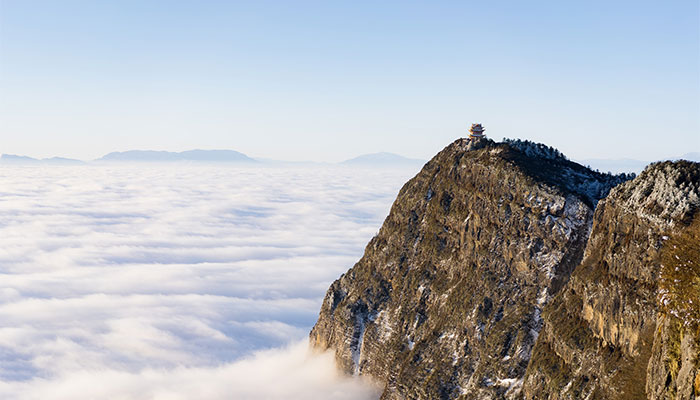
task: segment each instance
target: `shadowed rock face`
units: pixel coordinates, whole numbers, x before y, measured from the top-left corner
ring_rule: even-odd
[[[542,309],[566,285],[573,270],[581,261],[593,218],[594,203],[624,178],[596,173],[542,148],[521,143],[499,144],[484,140],[476,144],[457,140],[429,161],[420,173],[403,187],[377,236],[370,241],[363,256],[354,267],[332,284],[325,297],[318,321],[310,335],[311,344],[320,350],[333,349],[340,368],[347,373],[369,375],[385,386],[382,399],[462,398],[466,399],[513,398],[521,396],[523,381],[534,347],[543,325]],[[629,340],[627,331],[614,334]]]
[[[675,243],[675,236],[694,244],[682,249],[682,256],[695,256],[695,269],[683,279],[699,280],[690,298],[700,299],[700,230],[696,221],[700,199],[700,164],[682,161],[674,163],[667,162],[650,165],[638,178],[614,188],[608,197],[599,203],[582,264],[576,269],[567,285],[543,311],[544,325],[527,371],[523,392],[527,399],[643,399],[693,399],[700,395],[700,381],[697,368],[698,342],[697,322],[666,307],[659,307],[660,255],[674,248],[666,248],[665,242]],[[674,271],[677,257],[668,257],[667,267]],[[679,283],[670,278],[670,285],[675,286]]]

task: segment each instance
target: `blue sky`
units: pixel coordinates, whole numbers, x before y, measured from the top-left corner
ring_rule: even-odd
[[[485,2],[391,1],[378,2],[300,1],[38,1],[0,0],[0,152],[43,157],[58,155],[91,160],[111,151],[134,149],[181,150],[196,148],[231,148],[253,156],[295,160],[339,161],[362,153],[389,151],[426,159],[464,133],[470,122],[483,122],[492,138],[521,137],[555,146],[572,158],[632,158],[652,160],[700,150],[700,13],[698,1]]]

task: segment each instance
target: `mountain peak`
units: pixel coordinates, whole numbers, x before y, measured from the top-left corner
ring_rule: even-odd
[[[319,349],[335,349],[339,366],[346,372],[372,375],[387,384],[383,399],[436,397],[455,398],[465,391],[484,398],[517,392],[541,324],[540,314],[543,306],[562,286],[581,257],[593,215],[593,205],[614,184],[606,176],[569,161],[538,145],[498,143],[481,138],[477,140],[458,139],[434,156],[401,190],[377,236],[370,241],[361,260],[331,286],[324,300],[319,319],[311,334],[311,343]]]
[[[555,148],[539,143],[528,141],[507,139],[502,142],[495,142],[489,139],[481,139],[477,143],[473,143],[467,139],[458,139],[445,149],[454,147],[455,154],[464,153],[465,160],[472,162],[492,163],[498,160],[509,168],[516,168],[526,175],[541,183],[557,188],[565,193],[571,193],[582,198],[589,206],[595,206],[598,200],[606,196],[610,189],[620,183],[634,178],[634,174],[620,174],[602,173],[571,161]]]
[[[632,184],[623,185],[617,190],[618,196],[626,201],[627,207],[636,210],[639,216],[667,222],[673,224],[677,222],[688,222],[697,209],[700,209],[700,163],[684,160],[677,161],[665,161],[653,163],[647,166]]]
[[[402,187],[385,221],[357,263],[330,286],[309,339],[314,348],[334,351],[339,368],[347,373],[369,375],[385,387],[381,399],[426,398],[594,398],[644,398],[645,386],[656,394],[673,393],[669,380],[684,394],[691,393],[697,370],[691,355],[698,353],[697,345],[665,319],[657,319],[656,286],[660,271],[657,256],[667,236],[681,234],[677,240],[697,252],[696,230],[684,230],[685,220],[694,218],[698,209],[699,164],[684,161],[652,164],[635,180],[632,174],[601,173],[571,161],[550,146],[524,141],[496,141],[457,139],[428,161],[417,175]],[[698,308],[677,306],[697,296],[693,284],[664,286],[674,301],[669,313],[700,315]],[[678,264],[685,270],[666,274],[672,284],[681,275],[700,280],[700,269]],[[683,221],[676,231],[646,215],[666,221]],[[675,365],[664,362],[673,356]]]

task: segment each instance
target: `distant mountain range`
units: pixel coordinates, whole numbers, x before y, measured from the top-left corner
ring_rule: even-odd
[[[185,161],[210,162],[256,162],[258,161],[242,153],[231,150],[194,150],[179,152],[158,151],[144,150],[134,150],[122,152],[112,152],[95,161],[118,161],[141,162],[162,162]]]
[[[583,165],[588,166],[593,169],[605,172],[619,173],[626,172],[632,172],[639,173],[651,162],[632,159],[586,159],[582,160],[573,160]]]
[[[623,172],[633,172],[640,173],[651,161],[646,161],[631,159],[585,159],[583,160],[575,160],[576,162],[604,172],[620,173]],[[677,158],[671,158],[672,160],[683,159],[691,161],[700,162],[700,153],[696,152],[690,152],[692,153],[687,153]]]
[[[680,158],[683,159],[691,161],[700,162],[700,153],[698,152],[690,152],[692,153],[687,153]]]
[[[3,154],[0,157],[0,164],[25,165],[39,165],[43,164],[52,165],[79,165],[86,163],[80,160],[58,157],[39,159],[34,158],[20,155]]]
[[[427,161],[424,160],[407,158],[393,153],[383,152],[366,154],[341,162],[342,165],[363,166],[387,166],[412,165],[423,164]]]
[[[267,159],[256,159],[234,150],[197,150],[179,152],[144,150],[135,150],[120,152],[113,152],[93,161],[96,162],[216,162],[239,163],[254,163],[284,165],[314,165],[320,163],[314,162],[295,162]],[[409,158],[393,153],[383,152],[360,155],[339,163],[340,165],[362,167],[385,167],[418,166],[424,164],[427,160]],[[600,171],[616,173],[625,172],[641,172],[651,161],[628,159],[584,159],[574,161]],[[59,157],[39,159],[20,155],[2,154],[0,158],[0,164],[11,165],[79,165],[87,163],[81,160]],[[700,152],[691,152],[674,159],[683,159],[700,162]]]
[[[144,150],[133,150],[121,152],[112,152],[92,161],[97,163],[110,162],[149,162],[153,163],[168,162],[216,162],[239,163],[254,163],[278,165],[315,165],[324,163],[305,161],[296,162],[270,159],[258,159],[252,158],[243,153],[231,150],[192,150],[179,152]],[[394,153],[382,152],[381,153],[365,154],[339,163],[340,165],[355,166],[365,166],[382,167],[420,165],[424,164],[425,160],[407,158]],[[57,157],[41,159],[18,155],[3,154],[0,158],[0,164],[23,165],[38,165],[42,164],[63,165],[77,165],[87,163],[79,160]]]

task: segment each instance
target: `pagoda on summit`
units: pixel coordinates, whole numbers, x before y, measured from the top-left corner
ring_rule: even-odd
[[[473,123],[469,129],[468,131],[470,132],[469,139],[473,141],[484,138],[485,137],[484,133],[485,129],[483,127],[480,123]]]

